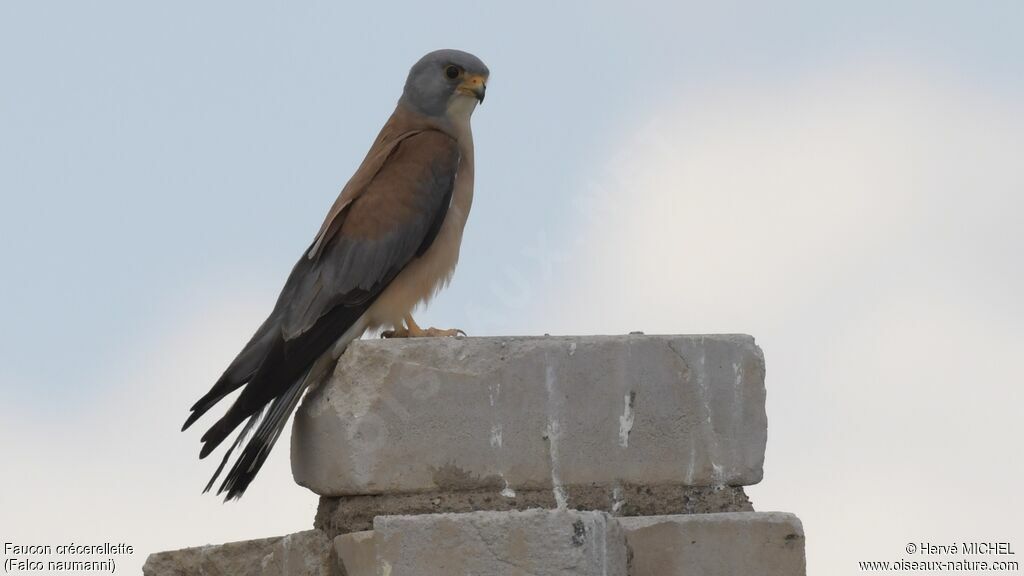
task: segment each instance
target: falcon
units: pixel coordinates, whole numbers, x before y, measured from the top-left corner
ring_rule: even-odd
[[[462,331],[420,327],[410,314],[419,304],[428,302],[452,278],[473,196],[474,153],[470,119],[477,105],[484,101],[489,70],[477,56],[457,50],[439,50],[427,54],[411,68],[398,104],[363,160],[334,203],[308,249],[301,256],[284,285],[273,310],[212,388],[194,404],[182,430],[187,429],[230,392],[243,388],[234,403],[202,436],[200,458],[205,458],[241,426],[204,492],[211,489],[237,448],[244,446],[217,490],[227,501],[241,497],[260,469],[305,390],[327,374],[350,343],[369,330],[386,329],[382,337],[456,336]]]

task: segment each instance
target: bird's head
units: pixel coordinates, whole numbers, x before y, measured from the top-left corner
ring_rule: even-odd
[[[477,103],[483,103],[489,71],[486,65],[477,57],[466,52],[448,49],[431,52],[420,59],[410,70],[401,100],[406,105],[423,114],[438,119],[457,120],[470,117]]]

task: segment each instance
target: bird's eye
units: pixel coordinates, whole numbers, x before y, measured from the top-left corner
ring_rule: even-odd
[[[444,72],[447,78],[452,79],[458,78],[461,73],[461,71],[457,66],[453,65],[449,65],[445,68]]]

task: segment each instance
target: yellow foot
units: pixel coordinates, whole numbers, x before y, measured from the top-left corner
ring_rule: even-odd
[[[440,329],[432,327],[424,329],[417,325],[411,316],[405,316],[405,322],[406,326],[400,326],[393,330],[385,331],[381,333],[381,338],[408,338],[431,337],[451,337],[466,336],[466,333],[460,329]]]

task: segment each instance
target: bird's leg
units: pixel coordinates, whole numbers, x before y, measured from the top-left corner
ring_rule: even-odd
[[[424,329],[418,326],[410,314],[405,316],[405,321],[408,333],[408,337],[443,337],[466,336],[465,332],[459,329],[440,329],[432,327]]]

